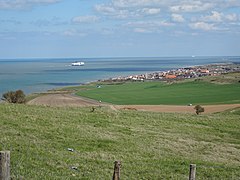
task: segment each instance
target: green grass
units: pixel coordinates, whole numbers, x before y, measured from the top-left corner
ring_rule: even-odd
[[[116,159],[122,161],[121,179],[188,179],[189,163],[197,163],[197,179],[238,179],[240,176],[240,123],[239,119],[240,115],[240,109],[236,109],[228,112],[198,116],[193,114],[161,113],[144,112],[121,110],[123,111],[115,111],[105,108],[97,108],[94,113],[89,112],[91,108],[55,108],[36,106],[17,105],[9,104],[0,104],[0,150],[11,150],[11,171],[12,179],[111,179],[113,171],[113,164]],[[74,148],[74,152],[67,151],[67,148]],[[76,166],[79,170],[72,170],[71,166]]]
[[[161,82],[143,82],[127,83],[116,85],[117,84],[112,85],[102,84],[100,89],[93,85],[89,85],[84,87],[75,94],[82,96],[115,104],[121,104],[125,105],[130,104],[142,104],[155,105],[159,104],[180,105],[186,105],[190,103],[195,104],[225,104],[240,103],[240,83],[228,84],[216,84],[203,81],[189,81],[181,83],[172,83],[172,84]]]
[[[240,81],[240,72],[235,72],[233,73],[223,74],[216,76],[210,76],[210,77],[208,76],[201,79],[204,81],[213,83],[222,84],[230,84],[239,83]]]

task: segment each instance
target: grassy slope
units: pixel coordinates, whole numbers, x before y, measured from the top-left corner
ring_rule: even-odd
[[[102,85],[101,88],[96,88],[96,86],[88,86],[87,90],[85,89],[78,91],[77,95],[83,96],[115,104],[147,104],[151,105],[162,104],[170,104],[185,105],[190,103],[195,104],[221,104],[240,103],[240,83],[230,84],[216,84],[205,82],[201,82],[189,81],[191,82],[169,84],[160,82],[131,83],[127,83],[118,85]]]
[[[0,104],[0,130],[1,134],[0,143],[0,150],[11,150],[12,175],[14,179],[19,179],[21,175],[25,179],[111,179],[113,171],[113,162],[120,159],[122,163],[121,179],[187,179],[188,175],[189,163],[197,163],[197,175],[198,179],[235,179],[240,177],[240,123],[239,119],[240,115],[240,109],[219,114],[203,115],[154,113],[131,111],[113,111],[103,108],[98,108],[95,112],[91,113],[89,108],[54,108],[33,106]],[[73,152],[67,151],[67,148],[72,148],[78,151]],[[78,171],[72,170],[70,166],[76,166]]]

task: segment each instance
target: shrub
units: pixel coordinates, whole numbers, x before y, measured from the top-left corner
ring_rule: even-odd
[[[14,103],[20,103],[18,104],[24,103],[26,102],[25,95],[23,91],[22,90],[18,90],[16,91],[10,91],[6,93],[3,94],[3,100],[7,101],[5,102]]]
[[[202,106],[198,105],[197,104],[194,108],[196,111],[197,116],[198,115],[203,112],[204,112],[204,108]]]

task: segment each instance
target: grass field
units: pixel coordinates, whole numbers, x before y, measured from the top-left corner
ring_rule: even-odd
[[[190,103],[193,104],[229,104],[240,103],[240,83],[224,84],[220,84],[212,83],[204,81],[189,81],[181,83],[170,83],[172,84],[161,82],[138,82],[118,84],[109,85],[105,84],[101,84],[101,88],[97,88],[96,85],[92,85],[84,86],[77,93],[77,95],[82,96],[115,104],[124,105],[134,104],[149,105],[165,104],[168,105],[186,105]]]
[[[120,159],[122,163],[121,175],[121,179],[188,179],[189,163],[197,163],[197,179],[240,179],[240,109],[233,110],[226,112],[208,115],[177,114],[159,113],[154,113],[120,110],[122,111],[113,111],[107,108],[97,108],[94,112],[90,112],[90,108],[52,108],[48,107],[5,104],[0,104],[0,150],[11,150],[11,169],[12,179],[111,179],[113,171],[113,162]],[[74,148],[74,152],[68,151],[67,148]],[[73,165],[77,170],[72,169]]]

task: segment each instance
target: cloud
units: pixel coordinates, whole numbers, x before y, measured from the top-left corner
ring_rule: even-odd
[[[111,5],[100,4],[95,6],[95,10],[103,15],[107,16],[111,18],[119,19],[136,18],[144,17],[145,16],[158,15],[160,12],[161,11],[160,8],[133,8],[135,9],[127,8],[122,8],[116,7],[112,5]]]
[[[61,34],[65,36],[71,36],[69,37],[76,36],[83,37],[87,36],[87,33],[84,33],[79,31],[75,29],[70,29],[66,30]]]
[[[207,11],[215,9],[222,9],[234,7],[240,7],[240,1],[238,0],[186,0],[112,0],[111,2],[106,4],[101,4],[104,6],[113,7],[111,8],[118,9],[123,9],[150,8],[154,8],[167,9],[172,12],[174,13],[187,12],[198,12]]]
[[[99,17],[92,15],[89,15],[85,16],[78,16],[73,18],[72,21],[74,23],[91,23],[95,22],[99,20]]]
[[[109,18],[119,18],[123,19],[132,18],[144,18],[150,16],[155,16],[160,15],[165,17],[170,16],[174,22],[184,22],[185,20],[182,15],[182,18],[178,15],[175,14],[188,14],[185,17],[194,15],[195,14],[210,12],[222,12],[228,9],[231,10],[233,7],[236,8],[240,7],[240,0],[210,0],[212,1],[206,0],[112,0],[108,3],[104,3],[95,5],[95,10],[102,15],[106,16]],[[215,21],[219,21],[218,16],[220,14],[211,14],[208,18]],[[233,18],[232,16],[228,19]]]
[[[160,8],[144,8],[141,10],[143,14],[150,15],[155,15],[160,13]]]
[[[179,22],[180,23],[185,22],[185,20],[182,15],[178,14],[172,14],[171,16],[173,21],[175,22]]]
[[[222,22],[223,21],[222,16],[223,18],[223,14],[216,11],[212,11],[211,14],[212,15],[208,15],[201,18],[203,21],[208,22]]]
[[[132,22],[128,22],[126,25],[130,27],[159,27],[163,26],[168,27],[168,26],[172,26],[175,24],[165,21],[159,21],[155,20],[157,21],[140,21]]]
[[[229,1],[222,0],[219,2],[216,0],[215,0],[217,4],[218,2],[220,6],[224,8],[225,8],[240,7],[240,1],[238,0],[227,0]]]
[[[207,9],[214,6],[215,7],[227,8],[232,7],[240,6],[240,4],[239,0],[192,0],[112,0],[110,4],[109,2],[109,5],[119,8],[123,8],[142,7],[175,7],[177,11],[178,10],[195,11],[193,8],[198,8],[196,9],[197,11],[200,10]]]
[[[214,24],[210,24],[205,22],[195,22],[197,23],[192,23],[188,26],[190,26],[190,28],[197,30],[201,30],[208,31],[215,30],[219,29],[215,27]]]
[[[179,13],[180,12],[195,12],[206,11],[214,7],[214,5],[215,4],[211,3],[206,2],[206,3],[199,1],[193,1],[189,2],[186,3],[184,1],[183,3],[178,5],[174,5],[169,8],[171,12]]]
[[[163,4],[168,1],[164,0],[112,0],[113,7],[114,6],[120,8],[124,8],[128,7],[126,8],[133,7],[145,7],[150,6],[154,7],[155,5],[155,8],[157,4],[158,5]]]
[[[132,31],[139,33],[152,33],[153,31],[149,29],[145,28],[134,28],[134,30]]]
[[[116,10],[114,7],[102,4],[97,4],[95,7],[96,11],[97,11],[104,14],[104,15],[108,15],[115,14]]]
[[[229,21],[236,21],[240,20],[239,16],[236,14],[227,14],[229,15],[225,15],[225,19]]]
[[[95,6],[95,10],[103,15],[108,16],[112,18],[122,19],[126,18],[130,16],[130,14],[128,10],[116,9],[115,7],[102,4],[97,5]]]
[[[223,22],[227,22],[232,21],[230,22],[236,21],[240,20],[239,19],[238,15],[234,13],[232,14],[228,14],[220,13],[216,11],[212,11],[211,14],[211,15],[202,16],[200,19],[202,20],[200,21],[209,22],[216,22],[220,23]]]
[[[193,1],[187,0],[179,0],[174,3],[170,3],[168,4],[169,8],[170,11],[176,13],[181,13],[185,12],[192,13],[208,11],[215,10],[222,10],[234,7],[240,7],[240,1],[238,0],[210,0],[212,1],[206,0],[191,0]],[[174,2],[172,1],[170,0],[170,2]]]
[[[240,4],[240,0],[171,0],[112,0],[107,3],[95,4],[95,11],[108,20],[108,19],[113,20],[112,19],[116,20],[120,19],[123,21],[119,21],[123,28],[128,28],[135,32],[142,33],[150,33],[159,32],[159,29],[166,29],[171,31],[174,29],[169,27],[174,26],[175,31],[187,31],[191,30],[214,31],[222,32],[227,30],[232,31],[237,28],[240,18],[239,11]],[[130,23],[126,23],[126,21],[130,21]]]
[[[174,24],[166,21],[161,21],[153,20],[155,21],[151,20],[153,21],[141,21],[129,22],[124,25],[124,27],[130,28],[133,32],[144,33],[157,33],[163,30],[163,28],[171,27],[175,25]]]
[[[23,9],[32,8],[33,6],[40,5],[44,5],[53,4],[58,2],[61,0],[0,0],[0,9],[12,10],[19,9]]]

